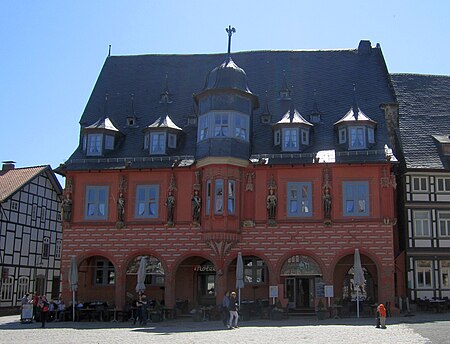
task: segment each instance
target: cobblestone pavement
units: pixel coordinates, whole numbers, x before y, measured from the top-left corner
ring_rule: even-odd
[[[40,328],[40,323],[20,324],[18,316],[10,316],[0,317],[0,343],[16,344],[27,343],[77,343],[98,344],[165,343],[175,344],[202,343],[218,344],[243,343],[255,343],[259,344],[270,343],[298,343],[302,344],[315,343],[334,343],[359,344],[368,343],[373,344],[394,343],[417,344],[430,343],[435,344],[450,343],[450,313],[445,314],[426,314],[409,317],[395,317],[386,319],[388,328],[384,330],[375,328],[374,319],[366,318],[357,318],[330,319],[319,321],[315,318],[292,317],[280,321],[258,320],[244,321],[240,323],[240,329],[226,330],[219,321],[203,322],[194,322],[189,319],[178,319],[155,323],[150,323],[145,327],[134,326],[129,322],[121,323],[99,322],[58,322],[48,323],[45,329]]]

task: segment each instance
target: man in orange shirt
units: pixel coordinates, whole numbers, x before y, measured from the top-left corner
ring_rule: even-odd
[[[377,308],[377,311],[379,315],[381,328],[384,329],[386,328],[385,324],[386,320],[386,310],[385,306],[381,303],[380,303]]]

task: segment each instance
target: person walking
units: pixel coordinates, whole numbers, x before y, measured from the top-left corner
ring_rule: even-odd
[[[382,329],[386,329],[385,323],[386,321],[386,316],[387,314],[385,306],[381,303],[380,303],[377,308],[377,313],[378,311],[380,321],[380,325]]]
[[[229,319],[228,328],[231,329],[239,328],[238,325],[238,317],[239,319],[238,311],[238,305],[235,292],[230,293],[229,308]]]
[[[226,291],[223,298],[222,303],[222,317],[223,325],[226,327],[228,327],[228,323],[230,314],[229,312],[230,298],[230,292],[228,291]]]

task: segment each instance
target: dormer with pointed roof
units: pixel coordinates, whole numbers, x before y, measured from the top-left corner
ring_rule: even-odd
[[[119,137],[124,136],[117,127],[113,123],[109,117],[102,117],[92,124],[84,128],[83,129],[83,150],[87,156],[103,156],[109,151],[113,151],[117,145]]]
[[[353,103],[349,111],[338,121],[333,124],[338,134],[338,143],[344,148],[348,150],[364,150],[368,149],[375,144],[375,131],[377,123],[364,113],[359,107],[356,97],[356,88],[354,84]]]
[[[273,125],[274,137],[274,146],[280,146],[282,151],[302,151],[307,146],[311,145],[311,133],[314,125],[306,120],[299,112],[297,109],[287,111],[279,121]]]

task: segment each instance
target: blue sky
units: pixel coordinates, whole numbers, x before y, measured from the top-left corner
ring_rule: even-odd
[[[138,0],[116,1],[77,0],[69,1],[1,0],[0,5],[0,65],[1,69],[0,96],[1,125],[0,146],[0,161],[15,160],[17,167],[49,164],[54,168],[67,159],[78,145],[79,120],[107,55],[108,45],[112,44],[112,55],[217,53],[227,51],[226,27],[231,24],[237,31],[233,38],[232,51],[262,50],[295,50],[356,48],[361,39],[369,39],[373,45],[380,42],[390,73],[450,74],[450,26],[449,21],[450,1],[365,1],[294,1],[196,0],[162,1]]]

